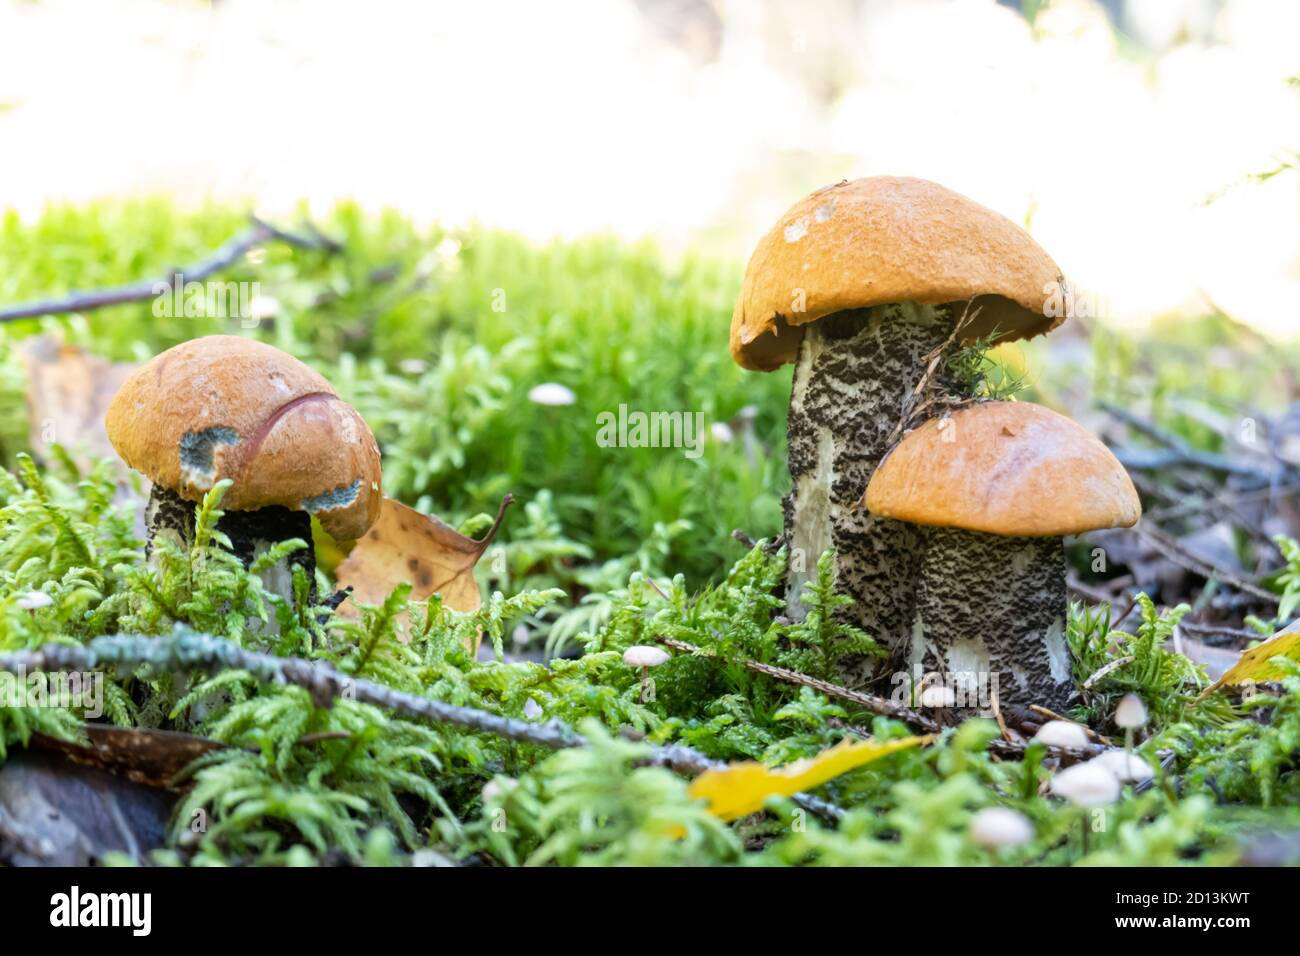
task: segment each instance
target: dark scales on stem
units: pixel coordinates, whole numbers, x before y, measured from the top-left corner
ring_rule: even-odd
[[[310,515],[304,511],[292,511],[281,506],[271,506],[251,511],[225,511],[215,527],[229,538],[232,552],[246,568],[261,551],[270,545],[297,538],[307,542],[308,547],[294,552],[287,558],[287,592],[279,587],[270,588],[292,601],[291,578],[293,567],[303,567],[310,587],[309,603],[316,604],[315,558],[312,540]],[[153,485],[146,511],[146,555],[152,552],[152,543],[159,535],[168,534],[183,547],[192,546],[195,521],[198,505],[181,497],[173,490]]]
[[[960,348],[952,334],[962,305],[929,306],[903,303],[838,313],[806,326],[795,369],[788,423],[789,465],[793,488],[784,500],[784,537],[790,549],[791,565],[787,578],[788,614],[797,620],[805,613],[799,601],[804,583],[815,576],[817,559],[826,548],[837,552],[837,587],[856,601],[844,614],[901,660],[909,644],[924,542],[921,528],[870,515],[860,501],[874,471],[894,440],[901,437],[900,421],[932,403],[962,398],[960,386],[947,372],[946,358]],[[868,680],[872,666],[868,660],[845,660],[840,678],[852,687]],[[935,355],[940,354],[933,374],[925,381],[926,369]]]
[[[938,673],[949,685],[973,690],[981,696],[971,707],[975,696],[967,692],[964,713],[988,708],[989,675],[996,674],[998,701],[1040,704],[1062,713],[1075,702],[1065,630],[1068,603],[1064,546],[1061,538],[1006,537],[957,529],[927,528],[924,564],[918,594],[911,664],[927,673]]]

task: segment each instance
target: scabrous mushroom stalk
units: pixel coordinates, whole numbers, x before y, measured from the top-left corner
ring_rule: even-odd
[[[915,581],[919,575],[922,547],[920,528],[873,515],[859,503],[863,492],[913,400],[922,405],[932,392],[956,393],[941,357],[922,395],[913,396],[931,357],[951,341],[954,307],[901,303],[839,313],[806,328],[796,364],[788,419],[789,467],[793,486],[784,501],[784,527],[790,558],[786,597],[789,616],[798,621],[806,612],[800,601],[804,584],[815,578],[817,558],[829,548],[837,553],[837,587],[855,600],[845,615],[886,647],[903,647],[913,618]],[[843,662],[841,675],[854,684],[867,676],[867,660]]]
[[[1066,561],[1061,538],[1008,537],[949,528],[922,528],[925,544],[910,662],[913,672],[945,674],[958,688],[958,707],[988,710],[995,689],[999,700],[1028,700],[1062,712],[1073,700],[1070,659],[1064,633],[1067,610]]]
[[[316,563],[312,540],[310,515],[303,511],[293,511],[281,506],[271,506],[251,511],[225,511],[215,527],[230,539],[232,552],[246,568],[275,544],[297,538],[305,542],[307,546],[292,553],[285,559],[260,574],[265,589],[292,602],[294,598],[293,568],[302,567],[309,585],[309,604],[315,604],[317,597],[315,578]],[[151,554],[155,540],[167,537],[184,549],[193,545],[197,504],[182,498],[174,491],[153,485],[146,511],[146,555]]]

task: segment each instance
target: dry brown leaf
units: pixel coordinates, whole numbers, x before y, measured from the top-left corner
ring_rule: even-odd
[[[27,397],[31,447],[38,450],[56,442],[65,448],[79,465],[86,467],[95,456],[119,461],[105,431],[104,419],[109,402],[135,366],[124,363],[113,363],[63,342],[52,334],[27,339],[19,350],[28,378]]]
[[[340,613],[350,617],[357,614],[355,603],[381,604],[398,584],[411,582],[411,600],[423,600],[440,593],[444,605],[461,612],[472,612],[481,606],[481,595],[473,574],[474,567],[493,539],[513,498],[508,495],[503,500],[493,525],[482,539],[475,540],[462,535],[435,516],[427,515],[389,498],[384,499],[379,518],[338,567],[336,576],[338,588],[352,587],[351,597],[340,607]]]
[[[154,787],[173,788],[188,784],[178,784],[177,777],[192,761],[226,745],[210,739],[184,733],[143,728],[121,728],[98,724],[84,724],[83,730],[88,740],[87,744],[69,742],[37,733],[32,736],[32,748],[61,752],[75,762],[119,774],[135,782]]]

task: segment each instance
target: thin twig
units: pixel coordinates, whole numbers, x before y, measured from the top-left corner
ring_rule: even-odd
[[[749,670],[781,681],[811,688],[823,694],[855,704],[876,714],[901,720],[917,728],[930,733],[939,733],[943,728],[938,722],[907,707],[881,697],[850,689],[790,669],[746,659],[734,661]],[[683,641],[663,636],[657,636],[653,639],[670,648],[693,655],[714,656],[712,652]]]
[[[250,250],[273,240],[282,242],[298,248],[335,253],[342,248],[338,242],[325,236],[312,226],[310,237],[276,227],[254,216],[251,228],[230,240],[201,262],[187,268],[175,268],[163,279],[145,280],[108,289],[71,293],[65,296],[0,309],[0,323],[51,315],[86,312],[116,305],[149,300],[156,297],[158,284],[170,285],[177,279],[184,281],[201,281],[227,268]]]
[[[1178,542],[1163,531],[1145,521],[1135,528],[1137,534],[1174,563],[1203,577],[1220,581],[1242,592],[1276,605],[1280,603],[1279,596],[1193,555]]]

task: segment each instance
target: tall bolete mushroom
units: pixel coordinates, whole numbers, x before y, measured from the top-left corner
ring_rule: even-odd
[[[340,399],[328,380],[295,358],[271,346],[243,337],[216,335],[187,341],[158,355],[131,375],[114,397],[105,416],[108,436],[123,460],[153,482],[146,517],[149,544],[165,533],[186,546],[192,541],[196,503],[220,480],[233,479],[220,505],[225,512],[218,525],[245,566],[273,543],[295,538],[311,542],[311,515],[336,540],[358,539],[377,519],[382,501],[379,450],[371,432],[357,411]],[[277,568],[265,575],[269,589],[292,599],[290,569]],[[310,547],[291,556],[314,580],[315,558]]]
[[[1044,303],[1063,283],[1059,268],[1025,231],[1002,216],[935,183],[913,178],[873,177],[822,188],[794,205],[759,243],[748,264],[731,322],[731,353],[742,367],[767,372],[795,362],[788,421],[789,465],[793,486],[784,503],[784,538],[792,557],[786,592],[789,615],[800,618],[802,585],[816,574],[816,560],[828,547],[836,549],[838,586],[856,601],[845,613],[883,645],[896,650],[905,645],[913,614],[914,581],[920,564],[920,537],[916,529],[868,513],[857,504],[911,400],[963,396],[945,367],[946,354],[974,341],[1003,342],[1045,333],[1064,320],[1045,315]],[[925,375],[931,358],[936,358],[934,375]]]
[[[1140,515],[1140,502],[1128,474],[1111,452],[1082,426],[1046,408],[1029,403],[992,401],[972,404],[922,424],[896,445],[877,469],[866,490],[865,503],[871,514],[916,525],[925,542],[909,664],[912,668],[943,673],[972,690],[971,682],[996,674],[1001,703],[1040,704],[1060,711],[1075,695],[1064,629],[1068,607],[1063,537],[1091,530],[1135,525]]]

